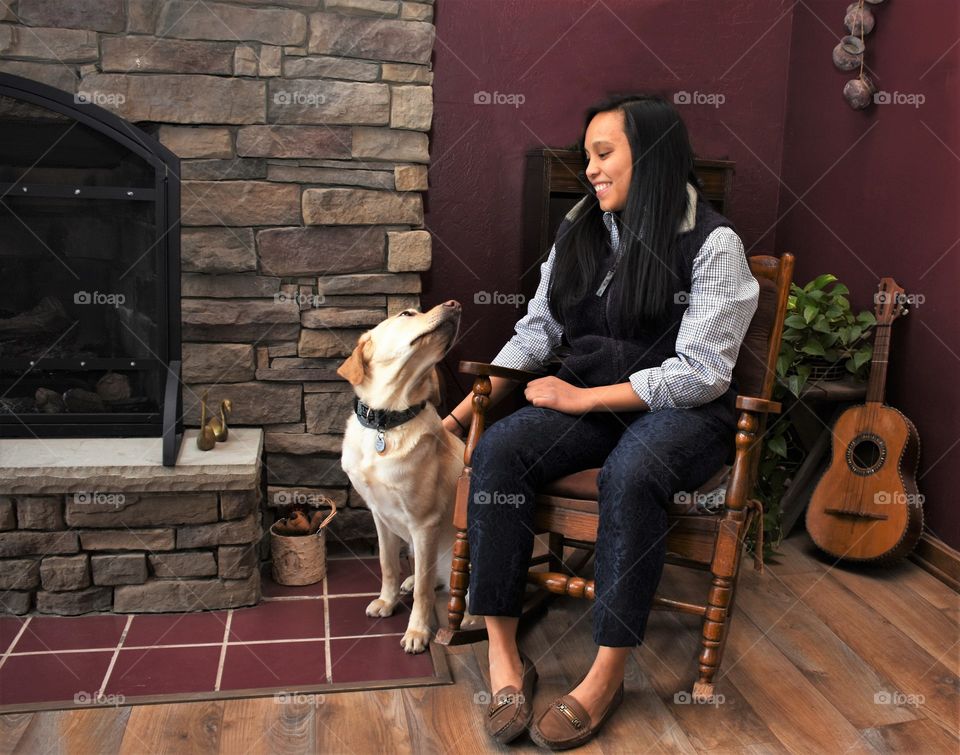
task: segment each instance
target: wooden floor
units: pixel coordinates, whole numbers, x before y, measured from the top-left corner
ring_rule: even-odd
[[[760,577],[745,562],[730,639],[717,685],[715,705],[675,703],[675,693],[688,691],[695,676],[699,626],[697,618],[657,612],[652,616],[644,644],[629,661],[625,702],[598,739],[580,752],[843,753],[878,752],[957,753],[960,724],[960,601],[959,596],[909,561],[887,571],[850,571],[818,558],[804,533],[783,542],[781,557]],[[9,715],[0,719],[0,752],[143,753],[170,752],[273,753],[490,752],[481,721],[486,684],[485,643],[452,650],[451,663],[456,685],[326,695],[317,705],[278,703],[269,698]],[[587,666],[594,652],[585,602],[558,601],[522,642],[541,673],[536,707],[564,692]],[[699,599],[700,575],[668,567],[661,589],[664,594]],[[533,752],[535,748],[525,737],[506,751]]]

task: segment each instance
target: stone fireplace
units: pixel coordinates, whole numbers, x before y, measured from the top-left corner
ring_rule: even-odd
[[[145,131],[179,159],[180,197],[179,307],[184,435],[180,459],[193,445],[204,392],[212,408],[232,399],[231,427],[258,434],[260,444],[248,436],[241,484],[232,478],[195,507],[209,519],[201,523],[187,514],[188,502],[168,507],[181,513],[158,525],[127,525],[121,512],[89,517],[70,500],[82,483],[43,484],[59,480],[55,467],[30,464],[14,486],[0,487],[0,573],[0,582],[35,596],[44,587],[40,531],[78,533],[77,550],[53,555],[67,559],[85,551],[84,529],[167,529],[160,542],[169,550],[181,552],[180,528],[210,527],[205,545],[184,545],[183,552],[208,549],[218,574],[205,556],[177,556],[209,580],[243,580],[244,568],[221,573],[221,548],[249,547],[272,520],[275,506],[323,494],[339,506],[328,543],[374,544],[371,516],[340,468],[340,445],[352,394],[334,372],[362,332],[389,315],[420,303],[420,273],[431,265],[431,238],[423,226],[422,191],[427,190],[428,136],[432,118],[433,3],[392,0],[238,0],[198,3],[185,0],[7,0],[0,8],[0,71],[56,88],[73,100],[99,106]],[[88,552],[91,588],[121,585],[109,580],[159,579],[155,548],[125,546]],[[126,489],[130,521],[159,521],[160,513],[143,513],[164,504],[149,492],[180,498],[190,493],[190,483],[180,479],[173,488],[143,482]],[[145,408],[157,389],[117,365],[108,368],[128,379],[110,377],[100,391],[127,400]],[[126,313],[109,313],[116,331],[152,335],[151,324]],[[98,555],[143,555],[128,559],[126,576],[105,576]],[[133,228],[144,234],[147,200],[121,202]],[[131,158],[121,169],[126,185],[140,191],[148,181]],[[44,226],[58,244],[70,240],[70,221],[54,217]],[[229,502],[245,485],[257,506],[249,515]],[[191,464],[196,475],[228,448],[230,440]],[[160,295],[139,279],[133,290],[152,307]],[[106,484],[124,475],[115,470],[95,492],[106,496],[123,491]],[[27,568],[25,581],[12,580],[8,558]],[[110,460],[73,458],[68,465],[80,477],[83,463],[101,464]],[[17,307],[44,317],[43,297]],[[148,477],[175,472],[150,457]],[[18,611],[56,604],[21,597]],[[82,442],[83,455],[108,432]],[[140,451],[160,456],[159,445],[146,443]],[[96,395],[100,376],[82,389]],[[103,318],[89,327],[109,328]],[[232,523],[254,518],[256,526]],[[41,509],[49,519],[32,518]]]

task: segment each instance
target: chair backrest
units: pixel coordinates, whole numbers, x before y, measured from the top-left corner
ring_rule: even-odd
[[[739,395],[771,399],[776,379],[776,365],[780,349],[781,338],[794,266],[794,255],[785,252],[780,258],[768,255],[753,255],[748,258],[751,271],[760,285],[758,306],[743,342],[733,371]]]

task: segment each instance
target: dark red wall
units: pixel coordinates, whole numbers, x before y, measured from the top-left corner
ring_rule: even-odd
[[[777,248],[797,254],[797,281],[806,281],[822,272],[833,272],[850,287],[853,307],[873,309],[872,297],[880,276],[891,276],[910,294],[922,295],[926,300],[893,325],[887,399],[916,423],[921,439],[920,492],[926,496],[925,519],[929,529],[955,548],[960,548],[960,514],[956,502],[955,476],[960,460],[960,420],[957,409],[957,376],[960,372],[960,123],[960,5],[954,0],[890,0],[876,8],[877,29],[867,38],[868,64],[881,91],[925,95],[922,106],[885,105],[855,112],[842,101],[842,87],[851,76],[834,69],[830,57],[836,28],[842,28],[843,5],[829,0],[805,0],[794,13],[786,128],[783,138],[783,184],[780,191]]]
[[[958,45],[917,84],[918,79],[958,37],[957,3],[951,0],[891,1],[877,8],[878,28],[868,40],[872,64],[888,91],[925,92],[928,100],[920,110],[889,107],[854,113],[839,96],[847,76],[833,68],[829,55],[841,30],[844,4],[828,0],[739,0],[678,3],[662,0],[440,0],[436,6],[435,112],[426,223],[434,238],[434,266],[424,277],[423,308],[453,297],[465,304],[461,340],[446,359],[453,371],[460,359],[490,360],[508,338],[524,307],[473,303],[477,291],[520,292],[523,176],[526,151],[539,146],[569,146],[578,138],[585,107],[610,93],[641,90],[723,94],[725,104],[680,107],[699,157],[733,159],[737,166],[730,214],[750,252],[791,250],[798,256],[798,281],[829,270],[851,285],[855,306],[867,306],[879,275],[894,275],[908,290],[926,294],[927,301],[896,328],[888,400],[916,420],[923,440],[922,489],[932,530],[960,548],[960,516],[948,513],[947,469],[958,462],[956,405],[947,391],[949,377],[958,370],[957,299],[946,287],[957,285],[958,236],[958,157],[960,150],[956,100]],[[524,95],[522,106],[474,104],[478,91]],[[878,126],[819,180],[868,127]],[[461,397],[468,384],[461,376],[452,398]],[[803,204],[790,206],[813,185]],[[930,273],[923,273],[946,252]]]

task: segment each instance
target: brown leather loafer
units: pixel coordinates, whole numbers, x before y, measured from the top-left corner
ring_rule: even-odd
[[[488,733],[497,743],[506,744],[517,738],[529,725],[533,715],[533,695],[538,676],[534,664],[520,651],[520,658],[522,663],[521,690],[510,684],[495,693],[487,710],[486,725]]]
[[[624,687],[622,681],[606,710],[595,724],[591,721],[588,713],[576,699],[568,694],[555,699],[540,716],[536,723],[529,730],[531,739],[540,746],[553,750],[564,750],[580,746],[593,738],[623,699]]]

